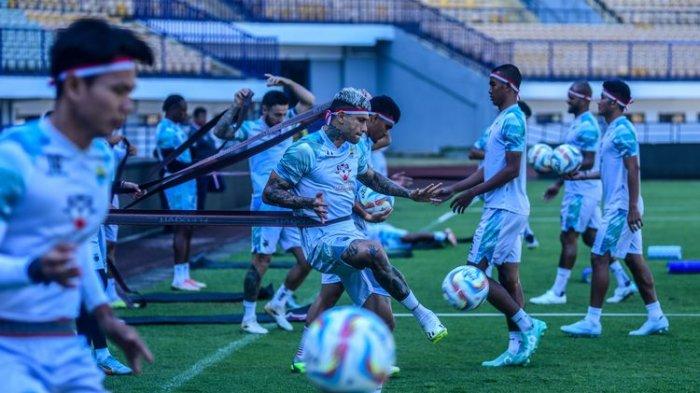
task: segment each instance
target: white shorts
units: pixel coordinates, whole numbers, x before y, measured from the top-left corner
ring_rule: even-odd
[[[301,247],[300,233],[299,228],[293,227],[251,227],[251,253],[270,255],[276,252],[278,243],[284,251],[288,251],[292,248],[297,247]],[[290,211],[292,210],[270,205],[264,203],[258,198],[254,198],[251,202],[251,211]]]
[[[65,392],[106,392],[102,384],[104,377],[104,373],[98,369],[85,340],[84,336],[69,336],[67,337],[28,337],[24,338],[0,337],[0,373],[2,377],[2,391],[6,393],[21,393],[30,392],[34,393]]]
[[[179,185],[169,188],[164,191],[167,201],[169,210],[197,210],[197,201],[196,180],[190,180]]]
[[[372,271],[367,268],[362,271],[365,281],[368,281],[372,293],[381,296],[390,297],[390,295],[377,281]],[[321,281],[322,285],[327,284],[331,284],[340,283],[341,279],[338,275],[334,274],[326,273],[321,273]],[[355,304],[360,307],[364,304]]]
[[[341,257],[350,244],[356,240],[367,240],[365,236],[357,229],[352,219],[346,220],[321,227],[310,227],[301,229],[302,246],[308,261],[313,268],[322,273],[333,274],[338,276],[343,284],[346,291],[354,304],[363,305],[372,293],[372,285],[364,271],[354,268],[343,261]]]
[[[471,248],[468,257],[469,263],[478,264],[485,258],[490,264],[500,265],[506,262],[511,263],[519,263],[521,258],[522,238],[522,234],[527,224],[528,216],[514,213],[503,209],[484,208],[481,219],[475,232]]]
[[[112,243],[116,243],[118,239],[118,230],[119,226],[117,225],[103,225],[104,229],[104,233],[105,239],[108,242]]]
[[[631,231],[627,222],[628,211],[624,210],[613,210],[604,212],[601,226],[597,233],[592,250],[593,254],[604,256],[608,251],[612,257],[620,259],[625,258],[627,254],[642,254],[642,231],[638,230],[634,232]]]
[[[561,231],[565,232],[572,230],[578,233],[583,233],[588,228],[598,229],[600,226],[601,218],[600,203],[598,199],[584,196],[579,194],[573,194],[565,193],[562,200],[560,217],[561,223]]]
[[[106,269],[106,248],[104,232],[104,227],[105,226],[101,225],[96,233],[91,236],[88,241],[88,245],[89,253],[92,263],[92,265],[95,270],[102,269]]]

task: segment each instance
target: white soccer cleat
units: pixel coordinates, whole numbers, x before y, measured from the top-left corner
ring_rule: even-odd
[[[627,286],[622,287],[618,287],[614,290],[614,294],[610,298],[606,299],[606,303],[620,303],[630,297],[635,293],[638,292],[638,288],[634,283],[630,282]]]
[[[181,291],[186,291],[193,292],[200,291],[200,287],[197,286],[192,283],[188,282],[187,280],[184,280],[180,282],[174,282],[170,285],[172,290]]]
[[[243,321],[241,324],[241,330],[247,333],[254,334],[267,334],[269,331],[265,328],[260,325],[257,321],[253,320],[254,321]]]
[[[643,336],[657,334],[663,334],[668,332],[669,328],[669,322],[667,318],[663,314],[660,318],[653,320],[647,320],[639,329],[628,332],[630,336]]]
[[[582,320],[570,325],[566,325],[561,327],[561,331],[574,337],[599,337],[602,332],[602,324],[593,322],[587,319],[582,319]]]
[[[529,240],[527,236],[525,238],[525,243],[527,248],[530,249],[534,249],[539,247],[539,242],[535,236],[533,234],[532,236]]]
[[[264,307],[265,312],[272,317],[280,328],[286,331],[293,331],[293,327],[290,322],[286,318],[286,311],[284,305],[275,305],[271,303],[273,302],[268,302]]]
[[[446,328],[442,324],[436,315],[431,311],[429,311],[429,316],[422,319],[419,322],[424,332],[428,338],[431,342],[436,343],[443,339],[448,333]]]
[[[566,304],[567,300],[566,294],[561,295],[563,296],[558,296],[550,289],[540,296],[531,298],[529,301],[534,304],[543,305],[562,304]]]
[[[187,278],[189,279],[185,279],[185,282],[189,282],[188,283],[197,287],[201,289],[205,288],[208,286],[204,283],[191,278]]]

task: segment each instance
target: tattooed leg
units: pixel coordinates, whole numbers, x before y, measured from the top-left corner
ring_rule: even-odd
[[[394,298],[399,301],[403,300],[409,295],[410,291],[409,287],[400,271],[391,265],[386,254],[380,244],[374,241],[362,240],[356,240],[350,244],[341,257],[345,262],[358,269],[369,268],[371,269],[378,283]]]
[[[244,279],[244,300],[250,302],[255,302],[257,299],[260,287],[262,277],[265,273],[270,263],[270,256],[265,254],[253,254],[253,258],[252,263]]]

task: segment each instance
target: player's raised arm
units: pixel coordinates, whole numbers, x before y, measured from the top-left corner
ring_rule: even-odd
[[[288,87],[291,91],[299,100],[295,108],[298,115],[305,112],[312,108],[315,102],[315,96],[310,91],[300,84],[290,79],[270,74],[264,74],[267,78],[267,86],[283,86]]]
[[[214,135],[219,138],[225,140],[231,140],[236,138],[236,130],[231,127],[238,108],[242,107],[245,100],[252,98],[254,93],[249,88],[244,88],[237,91],[234,96],[234,102],[223,115],[212,129]]]

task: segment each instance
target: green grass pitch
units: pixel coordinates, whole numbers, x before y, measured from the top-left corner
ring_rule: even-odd
[[[627,332],[640,326],[645,316],[606,317],[605,313],[645,313],[644,307],[638,295],[621,304],[604,306],[603,337],[596,339],[571,339],[558,331],[561,325],[578,320],[579,316],[542,316],[550,327],[529,367],[488,370],[480,366],[481,361],[496,357],[508,344],[503,317],[442,317],[450,335],[436,346],[428,342],[413,318],[398,317],[395,334],[398,364],[402,370],[400,376],[385,384],[384,392],[406,392],[621,391],[700,391],[700,275],[668,275],[665,270],[666,261],[648,261],[655,275],[659,298],[666,314],[679,314],[669,317],[672,331],[666,336],[628,337]],[[115,392],[314,392],[304,376],[289,373],[290,361],[300,338],[302,324],[295,324],[295,332],[289,333],[274,329],[265,337],[253,337],[240,333],[239,326],[214,326],[142,327],[138,329],[156,356],[156,364],[146,366],[141,376],[107,377],[106,387]],[[655,244],[677,244],[682,246],[685,258],[700,259],[700,215],[697,198],[700,193],[700,182],[645,181],[641,187],[645,205],[644,247]],[[559,250],[559,199],[545,204],[540,196],[549,182],[533,181],[528,184],[532,211],[530,222],[541,244],[537,250],[523,250],[521,277],[526,299],[543,293],[553,283]],[[403,273],[421,302],[438,313],[455,313],[442,298],[440,284],[447,271],[466,261],[467,244],[450,249],[417,251],[413,258],[392,260]],[[585,313],[590,286],[579,281],[581,270],[589,264],[589,251],[581,242],[577,263],[567,292],[569,303],[561,306],[525,306],[530,313]],[[422,227],[447,210],[447,204],[438,207],[401,200],[397,204],[391,222],[396,226],[414,230]],[[121,312],[120,315],[185,314],[212,314],[243,312],[240,304],[150,305],[144,310]],[[208,283],[210,290],[241,291],[244,270],[196,271],[196,277]],[[461,237],[471,236],[480,215],[480,205],[446,223]],[[311,300],[319,286],[319,275],[313,272],[297,293],[300,300]],[[286,271],[276,269],[268,272],[263,281],[279,285]],[[247,251],[230,256],[237,260],[248,259]],[[476,312],[495,312],[490,305],[484,304]],[[394,312],[404,313],[402,306],[394,301]],[[156,289],[165,290],[169,283],[163,283]],[[259,312],[265,302],[258,302]],[[277,259],[291,260],[287,255]]]

